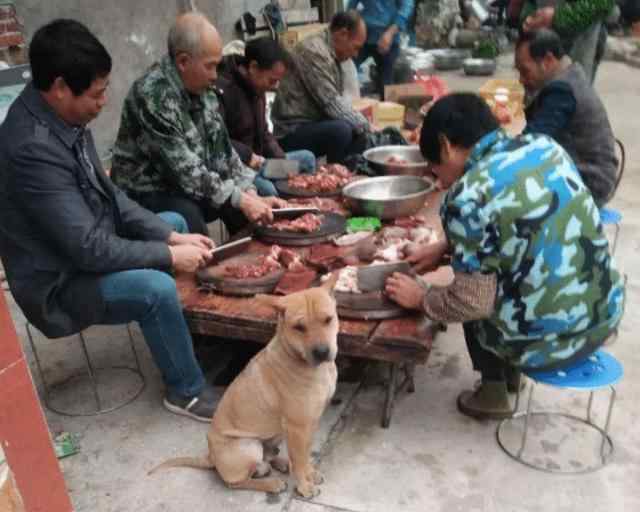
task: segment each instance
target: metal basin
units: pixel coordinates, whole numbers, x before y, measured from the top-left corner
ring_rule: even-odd
[[[463,61],[471,56],[471,52],[467,50],[453,49],[442,49],[433,51],[434,59],[434,65],[437,70],[456,70],[462,68],[463,64]]]
[[[381,174],[392,175],[405,175],[422,176],[429,171],[429,164],[422,155],[417,145],[409,146],[382,146],[370,149],[364,152],[363,156],[371,167]],[[408,163],[389,163],[387,162],[390,157],[394,157],[404,159]]]
[[[377,217],[384,220],[407,216],[414,214],[424,206],[427,195],[434,190],[435,186],[433,182],[426,178],[415,176],[382,176],[384,177],[368,178],[356,181],[343,188],[343,196],[353,214]]]
[[[470,59],[465,59],[463,63],[463,68],[466,75],[473,76],[488,76],[493,74],[496,70],[496,61],[492,59],[481,59],[474,58]]]

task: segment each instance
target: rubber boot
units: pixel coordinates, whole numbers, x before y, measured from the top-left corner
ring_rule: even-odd
[[[525,378],[517,368],[510,367],[505,369],[505,373],[506,385],[508,393],[516,393],[524,391],[526,387],[526,383]]]
[[[468,416],[478,419],[504,419],[512,416],[513,411],[508,398],[506,384],[505,380],[497,381],[483,380],[480,386],[474,391],[464,391],[458,396],[457,405],[460,412]]]

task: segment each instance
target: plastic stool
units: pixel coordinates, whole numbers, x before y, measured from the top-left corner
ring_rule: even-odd
[[[616,392],[614,386],[622,377],[623,373],[622,365],[611,355],[603,351],[598,351],[586,359],[564,369],[547,372],[524,372],[532,381],[530,388],[526,411],[516,413],[511,417],[500,422],[496,431],[497,443],[511,457],[521,463],[535,469],[551,473],[587,473],[598,469],[607,464],[614,450],[613,442],[608,433]],[[585,468],[575,465],[573,469],[565,469],[546,466],[536,460],[524,456],[530,420],[532,416],[540,416],[550,418],[559,416],[574,422],[585,425],[601,434],[602,441],[600,446],[599,461],[597,465]],[[589,392],[589,398],[587,407],[586,418],[560,412],[538,411],[532,411],[532,399],[537,384],[543,384],[557,388]],[[597,426],[592,419],[592,409],[594,392],[605,388],[610,388],[610,399],[604,428]],[[520,419],[524,420],[523,431],[519,448],[515,449],[507,446],[504,439],[504,432],[505,426]],[[519,392],[516,402],[516,411],[519,401]]]
[[[94,368],[90,356],[84,335],[81,331],[78,336],[82,350],[86,371],[72,375],[63,381],[55,384],[49,384],[45,378],[40,358],[37,351],[32,331],[34,327],[27,321],[26,328],[28,337],[34,356],[39,376],[43,384],[44,394],[44,403],[48,409],[62,415],[75,417],[80,416],[92,416],[114,411],[130,403],[138,397],[144,389],[146,383],[142,373],[131,330],[127,324],[128,335],[135,362],[135,367],[123,366],[115,366],[108,368]],[[90,407],[78,410],[80,400],[76,397],[83,386],[88,388],[95,402],[95,407]],[[131,375],[137,383],[119,397],[107,397],[107,391],[114,391],[114,387],[121,386]],[[75,398],[75,400],[68,400],[74,406],[55,406],[54,402],[56,398]],[[99,379],[109,384],[111,389],[101,389]],[[106,376],[111,372],[119,375]]]
[[[622,219],[622,214],[617,210],[612,208],[604,207],[600,209],[600,217],[603,225],[605,226],[610,225],[614,226],[614,234],[613,245],[612,249],[611,254],[614,255],[616,251],[619,232]]]

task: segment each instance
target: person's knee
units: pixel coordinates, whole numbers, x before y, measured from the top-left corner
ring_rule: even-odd
[[[149,275],[146,277],[144,286],[145,288],[145,293],[148,303],[152,306],[160,303],[175,302],[177,303],[177,289],[175,279],[170,275],[164,272],[156,270],[149,270]]]
[[[317,165],[315,156],[313,152],[308,150],[303,149],[288,153],[286,155],[287,158],[299,162],[299,169],[301,173],[306,174],[315,172]]]
[[[188,225],[184,217],[180,214],[176,212],[170,211],[166,211],[158,214],[164,221],[171,225],[176,232],[181,233],[189,233]]]

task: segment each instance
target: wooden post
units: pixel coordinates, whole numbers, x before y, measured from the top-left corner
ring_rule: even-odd
[[[30,512],[71,512],[73,509],[54,450],[46,421],[11,317],[4,293],[0,293],[0,390],[0,440],[6,458],[25,509]]]

